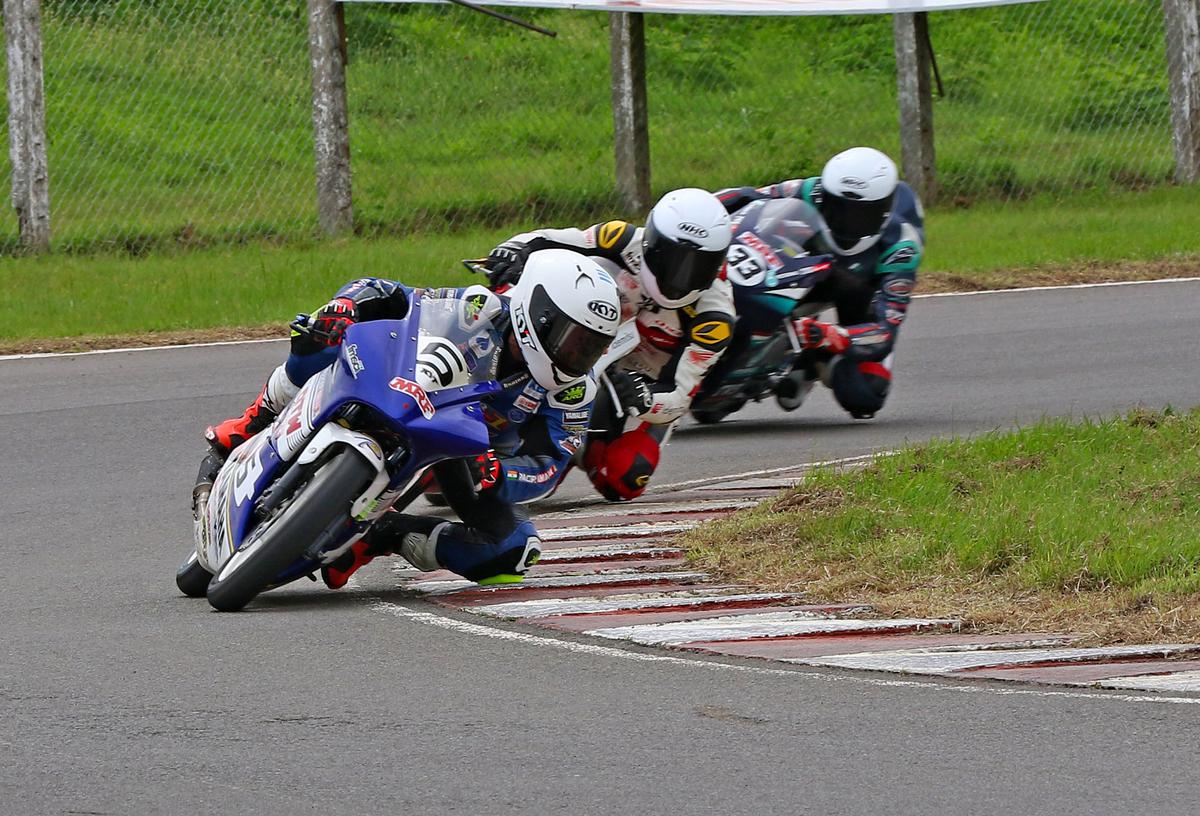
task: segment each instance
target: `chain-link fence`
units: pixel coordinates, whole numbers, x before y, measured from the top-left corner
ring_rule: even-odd
[[[310,234],[316,223],[306,12],[303,0],[44,0],[45,86],[55,247],[126,247]],[[620,212],[614,181],[608,18],[604,13],[519,9],[517,14],[559,32],[556,40],[542,37],[458,7],[357,3],[345,5],[355,228],[368,234],[452,230],[482,225],[586,222]],[[954,203],[1092,188],[1136,188],[1169,182],[1174,167],[1161,0],[1054,0],[1041,3],[929,14],[929,26],[941,87],[933,105],[938,177],[944,201]],[[647,15],[645,29],[653,190],[689,185],[717,188],[816,173],[827,156],[851,144],[872,143],[896,156],[899,146],[892,22],[889,16],[759,18]],[[5,218],[0,236],[12,245],[16,226]]]
[[[54,243],[57,248],[115,248],[134,251],[165,242],[188,244],[291,233],[310,228],[315,214],[307,37],[303,3],[243,0],[44,0],[42,10],[46,121]],[[10,219],[3,219],[3,236],[11,245],[16,228]],[[10,168],[5,154],[5,189]]]

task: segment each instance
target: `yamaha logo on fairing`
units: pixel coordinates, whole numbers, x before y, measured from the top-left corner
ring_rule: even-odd
[[[616,320],[618,316],[618,310],[613,306],[606,302],[598,300],[593,300],[587,304],[587,307],[592,313],[605,320]]]
[[[709,237],[708,231],[704,228],[698,225],[688,222],[682,222],[678,224],[678,229],[682,232],[702,239]]]

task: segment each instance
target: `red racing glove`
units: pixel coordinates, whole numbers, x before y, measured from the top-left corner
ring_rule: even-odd
[[[333,299],[314,314],[311,323],[311,334],[321,342],[328,346],[337,346],[342,342],[346,329],[358,320],[357,306],[353,300],[344,297]]]
[[[477,456],[469,462],[473,477],[481,491],[494,488],[503,478],[503,466],[495,451],[490,449],[485,453]]]
[[[822,322],[810,317],[805,317],[794,323],[801,349],[826,349],[834,354],[840,354],[846,351],[850,345],[849,333],[843,328],[835,324]]]

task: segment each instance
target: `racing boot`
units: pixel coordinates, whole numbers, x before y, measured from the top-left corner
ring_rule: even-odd
[[[194,521],[199,521],[212,489],[216,477],[227,458],[214,448],[210,447],[206,455],[202,460],[192,493],[192,506]]]
[[[322,567],[321,572],[324,583],[331,589],[343,588],[354,573],[371,562],[376,557],[398,553],[421,571],[432,571],[440,568],[436,558],[436,536],[432,536],[433,529],[444,522],[440,519],[418,517],[396,512],[389,512],[379,519],[365,535],[331,563]]]
[[[321,567],[321,576],[327,587],[335,590],[344,587],[354,572],[370,563],[378,555],[388,555],[388,551],[373,547],[365,538],[356,542],[345,552],[329,564]]]
[[[205,436],[211,446],[223,459],[252,436],[270,425],[286,405],[295,397],[300,388],[288,378],[284,365],[280,365],[272,374],[258,396],[239,417],[228,419],[206,429]]]

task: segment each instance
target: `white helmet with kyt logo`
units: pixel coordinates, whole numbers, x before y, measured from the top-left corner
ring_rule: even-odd
[[[713,283],[722,268],[731,239],[731,220],[724,207],[712,193],[696,188],[684,188],[667,193],[651,210],[644,229],[642,248],[646,268],[641,275],[642,284],[648,295],[663,308],[680,308],[694,303]]]
[[[888,156],[876,149],[867,147],[855,147],[835,155],[826,163],[821,176],[821,194],[818,207],[828,228],[823,231],[829,244],[839,255],[854,255],[871,247],[880,239],[884,225],[890,216],[898,178],[897,167]]]
[[[584,379],[616,335],[621,312],[617,286],[611,275],[590,258],[565,249],[547,249],[532,253],[525,264],[519,281],[508,292],[512,325],[523,357],[533,378],[545,389],[556,390]]]

